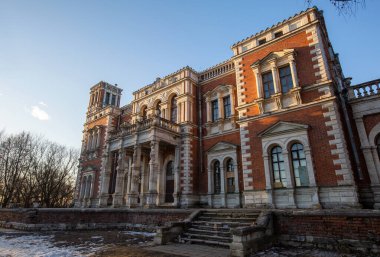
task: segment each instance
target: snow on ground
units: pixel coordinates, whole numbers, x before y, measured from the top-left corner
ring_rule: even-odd
[[[155,233],[146,232],[134,231],[125,231],[122,233],[129,235],[137,235],[147,237],[153,237],[157,234]]]
[[[44,257],[83,256],[87,256],[80,252],[80,248],[70,247],[65,246],[64,248],[54,246],[51,242],[53,236],[31,235],[16,235],[14,234],[10,235],[4,234],[0,236],[0,256],[3,257],[28,257],[35,257],[39,256]]]

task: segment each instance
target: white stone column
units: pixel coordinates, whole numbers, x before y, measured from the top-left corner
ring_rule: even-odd
[[[124,179],[124,169],[123,165],[124,163],[125,153],[124,149],[120,149],[122,150],[119,150],[117,165],[116,170],[116,180],[115,191],[113,195],[113,207],[117,207],[122,206],[123,202],[122,188]]]
[[[226,173],[225,168],[224,166],[220,166],[220,171],[221,179],[220,177],[221,189],[220,195],[221,199],[221,203],[222,207],[226,207]]]
[[[211,122],[211,100],[209,96],[207,96],[206,101],[207,117],[207,122]]]
[[[131,167],[131,173],[130,190],[128,194],[128,205],[130,208],[135,207],[137,206],[138,196],[138,185],[140,177],[141,155],[141,146],[137,144],[137,145],[134,146],[133,161]]]
[[[230,99],[231,109],[231,116],[234,116],[235,111],[234,108],[234,100],[235,100],[233,88],[231,87],[229,90]]]
[[[287,207],[294,208],[296,208],[295,196],[294,181],[292,178],[292,175],[290,170],[289,155],[288,151],[285,149],[284,148],[282,153],[283,157],[285,169],[285,171],[287,178],[287,186],[286,186],[288,189],[289,202]]]
[[[269,207],[275,207],[273,196],[272,181],[273,180],[270,168],[269,167],[269,157],[267,153],[264,153],[263,155],[265,174],[266,186],[267,200],[268,198],[267,203]]]
[[[103,159],[102,164],[104,168],[103,167],[102,174],[102,178],[101,191],[99,205],[101,207],[106,207],[109,195],[108,190],[109,190],[110,176],[111,170],[110,172],[111,166],[111,157],[110,157],[108,152],[103,155]]]
[[[128,202],[128,195],[130,191],[131,179],[132,175],[131,177],[131,157],[129,156],[127,156],[125,162],[125,166],[124,168],[125,172],[125,176],[127,176],[126,183],[124,186],[125,187],[124,194],[124,199],[127,204]]]
[[[150,160],[149,165],[150,166],[149,173],[150,171],[149,178],[149,183],[148,187],[149,189],[149,193],[147,197],[147,203],[149,207],[155,207],[156,205],[157,191],[157,183],[158,177],[157,179],[158,167],[158,160],[159,142],[152,139],[151,144]]]
[[[295,63],[295,60],[293,55],[291,55],[288,57],[290,69],[292,78],[293,85],[293,89],[294,88],[300,87],[299,86],[298,80],[296,67]]]
[[[258,99],[263,98],[263,91],[262,80],[259,67],[257,66],[258,67],[253,67],[253,71],[255,75],[255,79],[257,88],[256,87],[257,93],[257,97]]]
[[[277,62],[273,61],[269,64],[271,64],[271,69],[273,80],[275,94],[276,94],[281,92],[281,88],[279,80],[278,70],[277,69],[276,63]]]
[[[140,205],[141,207],[144,206],[145,202],[145,193],[146,175],[150,175],[145,173],[147,172],[146,165],[146,161],[147,163],[146,157],[144,154],[142,158],[141,173],[141,177],[140,194]]]
[[[361,149],[362,149],[366,164],[372,185],[379,185],[380,183],[380,179],[378,174],[377,173],[374,160],[371,149],[369,145],[368,137],[365,128],[364,123],[362,117],[355,117],[355,120],[361,144]]]
[[[178,143],[175,147],[174,167],[174,201],[173,205],[176,206],[178,206],[180,202],[180,199],[179,199],[181,191],[180,186],[180,146]]]
[[[221,92],[219,92],[217,93],[218,101],[218,117],[219,119],[223,119],[224,117],[223,99],[222,96]]]

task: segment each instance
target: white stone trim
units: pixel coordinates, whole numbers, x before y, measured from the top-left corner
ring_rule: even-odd
[[[336,102],[329,102],[322,105],[322,109],[324,110],[323,115],[325,118],[330,120],[325,122],[326,127],[328,127],[327,134],[329,136],[333,136],[334,138],[333,140],[329,140],[329,146],[336,146],[336,149],[331,149],[331,155],[338,155],[338,158],[333,159],[335,165],[341,163],[341,168],[335,170],[336,175],[342,175],[343,179],[337,181],[338,185],[353,185],[354,181],[353,174],[349,157],[348,148],[344,137],[343,126],[341,122],[340,115]]]
[[[242,159],[243,181],[244,185],[244,190],[253,190],[252,179],[252,169],[247,167],[252,164],[251,160],[249,160],[251,157],[251,151],[249,133],[248,127],[248,123],[241,123],[240,126],[241,149]],[[248,177],[250,173],[251,177]]]

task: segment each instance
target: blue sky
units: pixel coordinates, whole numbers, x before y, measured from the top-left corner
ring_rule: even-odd
[[[4,129],[8,133],[15,133],[24,130],[30,131],[62,144],[79,148],[88,100],[89,88],[101,80],[114,84],[117,83],[123,90],[122,104],[126,104],[131,100],[133,91],[184,66],[188,65],[199,71],[231,57],[233,52],[229,49],[233,43],[281,21],[308,7],[304,0],[251,0],[247,1],[193,0],[108,1],[104,0],[24,0],[0,0],[0,130]],[[379,78],[380,74],[379,66],[380,54],[379,34],[380,22],[378,15],[380,1],[368,0],[364,9],[359,8],[354,16],[340,16],[327,0],[315,0],[314,4],[323,9],[330,37],[335,51],[339,53],[345,75],[353,77],[353,84]]]

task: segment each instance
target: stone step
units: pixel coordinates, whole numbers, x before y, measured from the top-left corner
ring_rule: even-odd
[[[180,237],[187,238],[196,239],[212,241],[222,242],[227,243],[231,243],[232,241],[232,237],[230,236],[221,236],[205,235],[196,233],[192,233],[186,232]]]
[[[211,229],[205,229],[193,228],[189,228],[188,231],[189,232],[193,234],[209,235],[216,236],[226,237],[230,237],[232,236],[230,232],[230,231],[217,230]]]
[[[204,212],[200,215],[202,216],[206,216],[221,217],[248,217],[257,218],[260,214],[260,212],[252,212],[248,213],[236,212]]]
[[[208,230],[210,231],[215,230],[224,232],[228,232],[230,231],[230,227],[228,226],[222,227],[224,226],[214,226],[198,224],[193,223],[191,226],[191,228],[202,230]]]
[[[206,240],[191,238],[181,238],[181,241],[182,239],[184,243],[188,243],[193,244],[191,243],[199,244],[203,244],[215,246],[229,248],[229,243],[222,242],[210,240]]]
[[[199,216],[197,220],[200,221],[204,221],[221,222],[235,222],[248,223],[252,223],[256,221],[256,219],[254,218],[239,218],[221,217],[215,217]]]
[[[253,224],[253,222],[243,222],[221,221],[207,221],[195,220],[197,221],[193,221],[192,224],[204,226],[207,226],[211,228],[225,228],[236,227],[245,226],[249,226]]]

